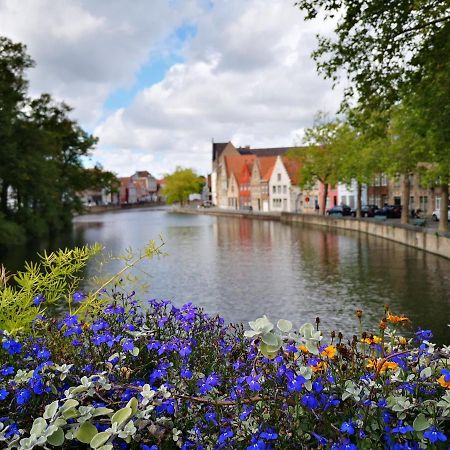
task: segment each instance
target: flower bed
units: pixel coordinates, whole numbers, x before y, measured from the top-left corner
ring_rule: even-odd
[[[446,448],[450,411],[450,354],[448,346],[439,349],[430,342],[431,332],[419,330],[412,339],[403,338],[398,332],[408,319],[386,312],[377,336],[362,331],[350,338],[320,330],[320,321],[304,325],[296,332],[289,321],[281,320],[276,326],[264,317],[251,322],[247,331],[240,325],[226,325],[220,317],[211,317],[190,303],[179,308],[166,301],[137,302],[133,296],[114,293],[112,301],[84,317],[68,314],[60,319],[36,317],[30,333],[11,335],[4,331],[0,336],[0,447],[10,449],[54,448],[137,449],[299,449],[303,448],[364,449],[389,448],[395,449]],[[39,297],[35,303],[45,303],[45,298]],[[79,295],[74,301],[83,302],[84,297]]]

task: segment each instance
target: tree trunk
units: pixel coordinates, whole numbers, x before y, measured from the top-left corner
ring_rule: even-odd
[[[361,183],[358,180],[357,182],[357,193],[356,212],[356,216],[357,218],[361,218],[361,207],[362,187]]]
[[[409,174],[404,174],[402,177],[402,203],[401,220],[401,224],[408,224],[409,214],[410,187],[410,183]]]
[[[0,202],[0,211],[6,214],[7,212],[8,206],[7,208],[8,192],[8,186],[6,182],[4,181],[3,180],[2,187]]]
[[[323,183],[324,185],[323,195],[321,209],[321,214],[324,215],[325,215],[326,211],[326,202],[328,194],[328,183]]]
[[[448,232],[448,214],[449,192],[449,187],[447,183],[443,183],[441,186],[441,194],[440,211],[439,232]]]

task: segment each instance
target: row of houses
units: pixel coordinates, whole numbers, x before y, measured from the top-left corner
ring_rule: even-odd
[[[164,183],[164,179],[157,179],[149,172],[145,170],[143,171],[138,171],[129,177],[119,177],[117,186],[113,189],[89,190],[84,191],[81,195],[82,202],[86,206],[99,206],[144,203],[158,203],[164,201],[162,194],[162,190]]]
[[[278,211],[314,213],[322,208],[324,186],[318,182],[309,189],[301,189],[298,185],[300,168],[299,164],[286,157],[289,147],[267,148],[236,147],[231,143],[212,143],[211,201],[216,207],[227,209],[252,209],[256,211]],[[401,204],[401,177],[390,179],[384,173],[374,177],[373,182],[362,189],[362,203],[382,206],[386,204]],[[440,207],[440,190],[421,185],[419,175],[410,175],[410,209],[420,209],[425,215]],[[355,209],[357,200],[357,187],[355,182],[350,185],[340,184],[328,187],[325,209],[343,203]]]

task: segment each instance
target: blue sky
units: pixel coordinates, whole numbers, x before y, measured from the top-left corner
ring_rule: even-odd
[[[328,24],[305,22],[291,0],[136,0],[129,2],[118,0],[22,0],[18,2],[0,0],[0,31],[11,39],[25,43],[37,66],[29,72],[31,95],[49,92],[56,100],[63,100],[74,108],[73,115],[85,129],[99,137],[99,144],[91,160],[122,176],[130,175],[137,170],[147,170],[159,177],[179,165],[193,168],[204,175],[211,170],[211,139],[255,147],[292,145],[297,143],[305,127],[311,126],[316,112],[320,110],[333,113],[338,107],[341,97],[341,89],[332,90],[330,84],[319,77],[310,55],[316,44],[316,33],[328,32],[331,28]]]

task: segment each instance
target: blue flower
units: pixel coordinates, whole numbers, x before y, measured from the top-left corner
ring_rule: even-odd
[[[86,296],[86,295],[81,292],[75,292],[72,297],[74,302],[77,303],[81,302]]]
[[[274,440],[278,439],[278,434],[273,430],[270,429],[266,431],[261,433],[260,436],[262,438],[268,440]]]
[[[312,409],[318,408],[319,404],[316,398],[312,395],[307,394],[302,397],[301,402],[303,405]]]
[[[340,428],[340,431],[344,433],[349,433],[347,434],[353,435],[355,431],[353,423],[351,421],[349,422],[343,422]]]
[[[7,366],[0,369],[0,375],[5,376],[12,375],[16,372],[15,371],[14,367],[10,366]]]
[[[2,347],[5,350],[11,355],[13,355],[21,352],[22,348],[22,345],[14,340],[7,340],[3,342]]]
[[[319,445],[323,446],[327,445],[327,439],[325,437],[318,434],[314,432],[311,432],[311,434],[317,441]]]
[[[398,426],[393,428],[392,431],[394,433],[405,434],[409,432],[413,432],[414,430],[414,428],[412,426],[408,425],[403,425],[403,423],[401,421]]]
[[[444,381],[446,382],[450,382],[450,370],[446,369],[441,369],[441,373],[444,377]]]
[[[447,441],[447,438],[445,434],[441,432],[435,427],[431,427],[430,429],[424,432],[424,437],[428,439],[430,442],[434,443],[438,441],[442,441],[443,442]]]
[[[5,436],[6,439],[8,439],[15,435],[18,435],[19,433],[19,428],[17,424],[15,423],[13,423],[8,426],[4,436]]]
[[[289,392],[294,392],[292,391],[298,392],[301,390],[306,380],[303,376],[299,375],[294,378],[288,382],[287,387]]]
[[[43,302],[45,301],[45,297],[41,294],[36,295],[33,300],[34,305],[38,306]]]
[[[30,399],[31,398],[31,394],[29,390],[27,389],[21,389],[16,395],[16,403],[19,405],[23,405],[27,403]]]
[[[249,376],[247,378],[246,376],[246,381],[251,391],[260,391],[262,388],[259,382],[259,377]]]
[[[8,395],[9,394],[8,391],[4,390],[5,389],[0,389],[0,400],[4,400]]]
[[[428,341],[433,338],[433,334],[432,334],[431,330],[422,330],[420,327],[416,333],[415,332],[416,339],[420,342],[424,341]]]
[[[223,444],[226,441],[234,436],[234,434],[232,430],[227,430],[225,431],[219,435],[217,443],[219,444]]]
[[[214,423],[212,424],[217,425],[216,414],[213,412],[208,412],[205,414],[205,418],[206,422],[210,423]]]
[[[243,412],[241,413],[239,417],[241,421],[242,421],[246,420],[253,410],[253,407],[245,405],[243,408]]]
[[[134,341],[131,339],[127,339],[122,345],[123,350],[126,351],[130,352],[133,351],[134,347]]]

